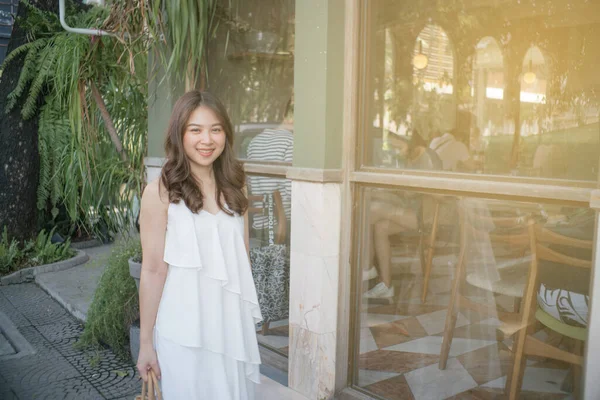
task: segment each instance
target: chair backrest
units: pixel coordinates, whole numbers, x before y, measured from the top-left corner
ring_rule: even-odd
[[[589,250],[593,250],[593,241],[573,238],[550,230],[537,224],[532,221],[530,224],[530,234],[532,238],[532,251],[534,250],[536,259],[554,262],[574,267],[590,269],[593,265],[591,260],[578,257],[563,252],[557,249],[557,247],[562,248]],[[553,244],[556,247],[552,248]]]
[[[282,197],[280,192],[277,190],[272,192],[274,209],[274,217],[276,218],[275,243],[279,244],[283,244],[286,242],[287,228],[287,218],[285,214]],[[263,215],[268,217],[266,213],[267,207],[265,200],[266,195],[249,195],[248,198],[249,203],[248,212],[249,216],[256,215]],[[251,222],[245,227],[249,231]]]

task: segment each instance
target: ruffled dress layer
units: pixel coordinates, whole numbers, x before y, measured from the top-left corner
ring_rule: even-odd
[[[262,320],[244,241],[244,219],[238,215],[231,216],[221,211],[215,215],[203,210],[194,215],[182,201],[178,204],[173,203],[169,206],[164,258],[169,267],[159,307],[155,328],[155,345],[162,376],[161,383],[164,400],[189,399],[249,400],[254,398],[254,383],[260,383],[260,358],[255,330],[256,323]]]

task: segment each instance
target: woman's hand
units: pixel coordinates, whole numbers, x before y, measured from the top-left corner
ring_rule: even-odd
[[[144,382],[147,382],[148,376],[148,372],[151,368],[159,380],[161,378],[160,369],[158,363],[156,352],[150,344],[146,345],[142,344],[140,350],[137,363],[137,367],[138,371]]]

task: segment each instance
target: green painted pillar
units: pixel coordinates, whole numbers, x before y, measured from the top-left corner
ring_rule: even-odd
[[[160,158],[164,158],[164,144],[166,131],[172,110],[175,102],[184,92],[182,85],[173,83],[171,79],[165,78],[164,69],[160,63],[156,59],[154,55],[150,51],[148,66],[149,70],[148,103],[148,144],[147,157]]]
[[[344,52],[344,0],[296,0],[294,80],[294,167],[325,169],[339,169],[342,165],[343,92]]]

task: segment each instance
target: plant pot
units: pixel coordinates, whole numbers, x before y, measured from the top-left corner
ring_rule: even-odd
[[[135,262],[133,258],[128,259],[130,275],[134,278],[138,291],[139,291],[139,287],[141,274],[141,270],[142,264],[136,261]]]
[[[130,353],[134,363],[137,362],[138,357],[140,348],[140,323],[139,319],[130,325],[129,330]],[[133,278],[136,284],[139,293],[139,286],[141,274],[141,263],[134,261],[134,258],[130,258],[128,261],[130,274]]]
[[[129,335],[130,349],[131,356],[134,363],[136,363],[138,359],[140,347],[140,320],[138,319],[130,325]]]

